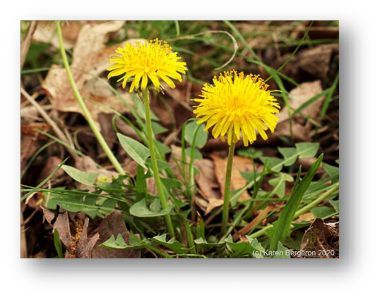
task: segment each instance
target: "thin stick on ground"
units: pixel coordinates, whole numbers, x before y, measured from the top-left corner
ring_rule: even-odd
[[[30,25],[29,26],[27,34],[22,42],[21,46],[20,55],[20,69],[22,69],[28,52],[29,50],[33,35],[37,27],[37,21],[31,21]]]
[[[55,122],[46,112],[34,99],[31,95],[29,95],[22,87],[20,90],[25,99],[32,104],[41,115],[44,119],[51,127],[59,139],[60,139],[70,146],[66,147],[70,154],[73,158],[77,158],[78,156],[75,149],[72,144],[69,141],[65,135]]]

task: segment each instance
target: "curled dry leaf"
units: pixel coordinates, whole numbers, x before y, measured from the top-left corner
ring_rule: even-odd
[[[303,141],[310,140],[310,134],[311,126],[309,122],[305,122],[305,117],[316,118],[320,111],[324,98],[324,96],[322,96],[302,110],[302,116],[298,115],[292,118],[292,134],[294,139]],[[322,89],[321,80],[303,83],[289,92],[289,103],[291,108],[295,110],[296,109],[309,100],[323,91]],[[290,136],[290,126],[289,119],[290,115],[287,107],[284,107],[279,114],[279,123],[275,131],[275,136]]]
[[[207,206],[206,208],[205,215],[209,214],[212,210],[223,205],[223,199],[210,198],[209,197]]]
[[[170,157],[168,162],[175,176],[180,180],[184,180],[183,175],[181,171],[181,147],[175,146],[176,145],[171,145],[171,152]],[[185,176],[188,177],[189,175],[188,171],[188,167],[186,167],[185,170]],[[186,163],[189,163],[189,159],[190,158],[186,157]]]
[[[55,217],[55,213],[43,207],[40,208],[42,208],[44,217],[49,224],[52,225],[52,231],[57,230],[61,241],[67,249],[70,245],[70,242],[72,237],[70,229],[70,225],[69,220],[68,213],[66,212],[58,214],[54,223],[53,222],[53,221]]]
[[[321,45],[310,49],[306,49],[300,52],[297,57],[297,64],[299,68],[318,78],[322,79],[326,78],[329,70],[330,64],[331,59],[334,52],[337,52],[339,48],[339,44],[331,44],[327,45]]]
[[[81,28],[77,41],[73,50],[73,58],[71,66],[72,71],[75,82],[91,113],[98,126],[98,114],[102,112],[107,113],[111,113],[115,111],[122,113],[128,111],[127,106],[121,99],[112,93],[106,81],[97,77],[107,68],[109,58],[119,45],[107,46],[105,44],[109,33],[117,31],[123,26],[124,21],[113,21],[94,25],[86,24]],[[59,111],[82,113],[72,91],[65,69],[61,66],[53,65],[49,71],[42,86],[48,94],[53,108]],[[123,93],[122,97],[128,104],[132,105],[129,93]]]
[[[51,156],[47,158],[45,163],[39,176],[39,180],[41,181],[50,175],[53,171],[57,169],[58,165],[62,162],[62,159],[56,156]],[[64,172],[62,168],[58,169],[55,175],[55,177],[59,177],[64,174]]]
[[[83,214],[70,214],[71,216],[66,212],[58,214],[53,224],[55,213],[47,209],[42,207],[44,217],[48,223],[52,226],[52,231],[57,230],[60,239],[66,250],[65,254],[65,258],[91,258],[91,255],[94,248],[99,239],[99,233],[95,233],[90,238],[88,235],[89,218],[84,216]]]
[[[195,177],[196,182],[199,187],[200,192],[202,196],[206,199],[213,198],[221,198],[221,193],[219,190],[219,186],[215,174],[215,169],[213,161],[206,159],[203,159],[194,161],[194,166],[200,171]]]
[[[25,169],[24,168],[28,159],[37,151],[38,147],[38,142],[41,135],[40,130],[45,132],[49,130],[50,126],[44,123],[31,123],[29,124],[25,124],[21,125],[21,169]]]
[[[238,156],[234,156],[232,173],[231,178],[231,189],[234,190],[240,189],[246,185],[246,179],[242,177],[241,172],[253,172],[253,163],[252,159],[242,157]],[[225,177],[227,162],[227,158],[222,158],[216,154],[212,154],[211,156],[214,162],[215,166],[215,174],[220,187],[221,192],[223,198],[224,192]],[[241,196],[240,198],[241,202],[250,198],[250,196],[246,190]]]
[[[198,196],[195,196],[195,202],[198,207],[202,209],[205,213],[205,215],[208,215],[214,209],[223,205],[223,199],[211,198],[209,198],[205,199]]]
[[[38,21],[37,25],[37,29],[35,31],[33,35],[33,40],[37,42],[48,43],[58,48],[59,44],[58,43],[58,39],[56,33],[56,26],[55,22],[49,21]],[[62,32],[64,43],[65,48],[73,48],[78,37],[80,31],[83,25],[90,22],[84,21],[68,21],[66,22],[61,22]]]
[[[308,222],[312,222],[315,218],[313,213],[312,212],[308,212],[306,213],[301,215],[293,222],[297,223]]]
[[[195,161],[194,165],[198,168],[199,172],[195,177],[197,185],[199,186],[199,191],[203,198],[196,196],[195,198],[195,202],[203,211],[204,209],[206,215],[210,213],[214,209],[223,205],[223,198],[225,175],[227,159],[220,158],[217,154],[211,155],[213,161],[205,159]],[[240,172],[248,172],[253,171],[253,163],[251,159],[235,156],[234,159],[234,166],[232,171],[231,184],[231,189],[236,190],[245,186],[246,180],[241,176]],[[245,192],[241,195],[240,200],[245,200],[250,198],[248,192]]]
[[[84,258],[91,258],[92,253],[94,248],[96,244],[99,239],[99,233],[95,233],[91,238],[88,238],[88,234],[87,230],[88,230],[89,219],[87,216],[84,221],[83,227],[81,232],[79,236],[79,240],[77,243],[77,257]]]
[[[301,252],[307,252],[314,251],[318,253],[316,256],[302,256],[302,257],[325,258],[335,258],[339,257],[339,223],[326,223],[320,219],[316,219],[312,224],[306,231],[302,239],[301,246]]]
[[[193,165],[198,169],[198,173],[195,177],[195,180],[199,188],[199,192],[202,197],[198,196],[195,196],[195,204],[199,207],[204,211],[206,215],[210,213],[213,209],[218,207],[222,205],[224,200],[221,199],[221,193],[219,190],[219,186],[215,174],[215,167],[213,161],[206,159],[196,160]]]

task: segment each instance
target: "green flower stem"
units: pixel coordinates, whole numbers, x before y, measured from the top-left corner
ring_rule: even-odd
[[[223,209],[222,216],[222,232],[223,236],[226,233],[228,220],[229,210],[229,205],[231,194],[231,189],[230,187],[231,183],[232,165],[234,154],[235,144],[233,141],[229,147],[229,150],[227,163],[226,172],[225,182],[224,195]]]
[[[169,207],[167,199],[163,189],[159,174],[158,166],[153,136],[151,117],[150,103],[149,92],[147,88],[143,92],[143,100],[145,105],[146,121],[146,131],[149,149],[150,150],[152,169],[155,182],[159,197],[162,209],[166,209]],[[165,215],[166,222],[170,236],[175,238],[175,234],[173,226],[170,215]]]
[[[125,172],[120,164],[107,144],[103,136],[102,136],[93,119],[90,112],[87,107],[77,87],[72,74],[67,58],[63,43],[63,39],[62,34],[60,23],[58,20],[56,23],[56,29],[58,37],[59,45],[62,58],[63,62],[67,75],[69,81],[75,97],[78,103],[81,108],[85,118],[94,134],[97,140],[105,153],[114,167],[122,176]]]

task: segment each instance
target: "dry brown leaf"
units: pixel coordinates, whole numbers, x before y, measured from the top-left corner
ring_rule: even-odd
[[[331,44],[327,45],[321,45],[310,49],[306,49],[300,52],[297,58],[297,63],[298,67],[307,72],[317,77],[322,79],[326,78],[329,68],[332,55],[334,51],[338,51],[339,46],[336,44]]]
[[[208,201],[201,197],[197,196],[195,196],[194,201],[196,205],[204,211],[206,211],[208,205]]]
[[[51,21],[38,21],[36,30],[33,36],[33,40],[37,42],[49,43],[58,48],[59,44],[56,32],[56,23]],[[65,48],[71,48],[74,46],[77,39],[80,31],[83,25],[88,22],[84,21],[70,21],[61,23],[62,33],[64,40],[64,44]]]
[[[252,159],[242,157],[238,156],[234,156],[232,172],[231,179],[231,190],[235,190],[239,189],[243,187],[247,184],[246,179],[242,178],[241,172],[253,172],[253,163]],[[220,158],[220,156],[213,154],[211,156],[214,162],[215,166],[215,174],[220,187],[221,192],[223,197],[224,193],[225,175],[226,172],[227,158]],[[240,197],[241,202],[250,198],[250,196],[246,190]]]
[[[79,237],[79,241],[77,243],[76,251],[76,256],[79,258],[91,258],[92,252],[96,244],[99,239],[99,235],[100,234],[96,233],[90,238],[88,238],[88,233],[87,231],[89,222],[89,218],[87,216],[84,221],[84,224],[81,232]]]
[[[209,198],[205,199],[198,196],[195,196],[194,200],[196,205],[200,208],[205,212],[205,215],[209,214],[214,209],[223,205],[223,199],[211,198]]]
[[[298,123],[294,122],[293,121],[291,126],[290,125],[288,121],[285,121],[278,124],[275,130],[275,134],[274,137],[277,136],[291,136],[297,141],[307,141],[311,139],[310,130],[310,124],[302,125]]]
[[[59,232],[59,235],[66,248],[65,258],[91,258],[91,253],[95,245],[99,238],[99,234],[96,233],[91,237],[89,239],[87,229],[88,231],[89,218],[84,215],[85,214],[79,213],[81,214],[69,214],[72,221],[73,230],[73,234],[70,234],[70,240],[68,245],[65,244],[62,239],[62,236]],[[67,216],[67,225],[70,232],[69,220]],[[67,214],[67,212],[64,213]]]
[[[335,258],[339,257],[339,223],[326,223],[320,219],[316,219],[312,224],[306,231],[302,239],[301,246],[301,252],[307,252],[314,251],[318,253],[317,255],[313,256],[302,256],[300,257],[323,258]]]
[[[57,230],[61,241],[65,246],[67,249],[70,245],[70,244],[72,237],[70,229],[70,224],[68,214],[68,212],[60,213],[56,218],[55,222],[53,224],[52,222],[55,217],[55,213],[43,207],[41,207],[43,212],[44,218],[52,227],[52,231]]]
[[[45,123],[31,123],[27,124],[21,124],[21,153],[20,157],[21,163],[21,169],[25,169],[24,168],[28,159],[35,153],[38,148],[38,141],[40,137],[41,133],[38,131],[42,131],[46,132],[51,127]]]
[[[312,212],[308,212],[308,213],[303,214],[299,216],[296,220],[294,220],[295,223],[306,222],[310,222],[314,220],[315,218],[313,213]]]
[[[195,177],[196,182],[199,187],[200,192],[205,199],[214,198],[221,198],[221,194],[219,191],[219,186],[215,174],[214,165],[213,161],[206,159],[203,159],[194,161],[194,166],[200,171]]]
[[[173,107],[169,104],[167,100],[161,100],[163,99],[158,96],[154,97],[156,98],[152,98],[151,104],[151,108],[155,115],[159,118],[160,122],[163,126],[168,127],[172,126],[175,120],[173,109]]]
[[[171,145],[171,154],[168,162],[174,174],[179,180],[184,180],[181,168],[181,162],[182,158],[181,155],[182,155],[181,151],[181,147],[175,146],[176,145]],[[188,176],[188,167],[185,168],[185,174],[187,178]],[[189,161],[188,157],[186,157],[187,161],[186,160],[187,164]]]
[[[121,234],[125,241],[128,242],[129,234],[124,221],[122,214],[119,212],[113,212],[102,220],[97,230],[100,236],[97,244],[98,245],[104,242],[109,239],[112,235],[116,237],[119,234]],[[104,247],[96,246],[92,252],[92,258],[138,258],[141,254],[139,250],[123,249],[125,250],[102,248]]]
[[[71,67],[76,84],[90,111],[95,121],[98,125],[98,114],[102,112],[107,113],[111,113],[115,111],[122,113],[128,111],[127,106],[116,96],[110,91],[107,83],[97,76],[107,68],[109,58],[113,53],[116,48],[121,45],[105,46],[109,33],[119,30],[123,25],[124,21],[113,21],[94,25],[87,24],[82,27],[73,51],[73,61]],[[48,94],[53,108],[60,111],[83,113],[75,98],[63,67],[57,65],[53,65],[50,70],[42,85]],[[123,97],[128,103],[132,105],[129,93],[123,93]]]
[[[294,139],[299,140],[305,141],[310,139],[310,133],[311,125],[307,122],[305,125],[305,119],[301,116],[297,116],[292,119],[292,124],[290,127],[289,119],[289,111],[285,106],[278,115],[279,119],[279,123],[275,131],[275,135],[290,136],[290,128],[292,129],[292,135]],[[317,80],[318,81],[302,83],[298,86],[289,92],[289,104],[292,109],[296,109],[313,97],[319,94],[323,91],[321,81]],[[322,96],[313,103],[301,111],[303,116],[308,117],[315,118],[319,113],[325,96]]]
[[[51,156],[47,158],[42,170],[41,171],[39,176],[39,180],[41,180],[41,181],[50,175],[53,171],[57,169],[58,165],[62,162],[62,159],[56,156]],[[59,177],[60,176],[64,173],[63,169],[59,168],[56,173],[55,176],[55,177]]]
[[[290,91],[289,96],[289,103],[292,109],[296,109],[309,100],[313,97],[319,94],[323,91],[321,80],[316,81],[303,83],[299,85],[295,88]],[[324,99],[324,95],[319,98],[310,105],[302,110],[302,114],[309,117],[314,118],[319,114],[321,106]],[[285,107],[279,114],[280,122],[289,118],[288,111]]]
[[[210,198],[209,197],[207,206],[206,208],[205,215],[209,214],[212,210],[223,205],[223,199]]]

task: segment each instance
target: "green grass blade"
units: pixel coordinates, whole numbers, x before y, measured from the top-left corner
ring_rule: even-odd
[[[294,216],[301,201],[303,196],[307,190],[313,178],[321,163],[323,158],[323,154],[321,154],[317,160],[312,166],[304,178],[295,187],[285,207],[281,213],[279,219],[275,224],[273,232],[270,243],[270,250],[276,250],[279,241],[283,239],[290,226]]]
[[[330,104],[332,100],[332,97],[337,86],[339,79],[339,75],[338,73],[332,85],[328,90],[328,92],[326,95],[326,97],[320,112],[320,116],[322,119],[325,115]]]

